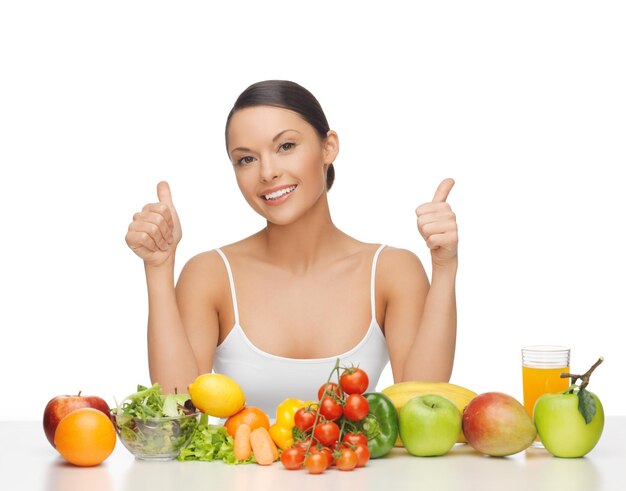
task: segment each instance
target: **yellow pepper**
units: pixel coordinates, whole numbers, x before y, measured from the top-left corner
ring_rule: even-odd
[[[275,444],[284,451],[294,445],[293,430],[295,413],[301,408],[314,403],[311,401],[304,401],[293,398],[288,398],[277,406],[276,415],[276,420],[274,424],[269,427],[269,432]]]

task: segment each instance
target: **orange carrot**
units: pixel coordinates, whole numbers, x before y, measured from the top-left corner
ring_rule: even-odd
[[[250,443],[257,463],[261,465],[269,465],[278,459],[278,451],[267,429],[263,427],[259,427],[252,431],[250,435]]]
[[[246,424],[241,424],[237,429],[235,434],[234,441],[234,455],[236,459],[241,461],[249,459],[251,455],[252,450],[251,445],[251,431],[250,427]]]

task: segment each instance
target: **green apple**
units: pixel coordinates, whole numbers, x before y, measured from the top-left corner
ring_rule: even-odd
[[[414,397],[407,402],[399,412],[399,431],[402,442],[410,454],[417,456],[438,456],[446,453],[455,445],[461,430],[461,413],[455,404],[442,396],[432,394]]]
[[[594,448],[601,436],[604,425],[604,414],[602,405],[598,397],[585,389],[588,398],[592,397],[595,402],[595,414],[590,414],[590,420],[588,424],[579,409],[579,399],[578,392],[572,392],[572,386],[564,392],[557,394],[544,394],[536,402],[533,413],[534,422],[542,443],[551,454],[558,457],[582,457]]]

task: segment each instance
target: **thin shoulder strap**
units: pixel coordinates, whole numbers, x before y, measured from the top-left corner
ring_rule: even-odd
[[[234,313],[235,323],[237,325],[239,324],[239,320],[238,307],[233,277],[231,268],[229,262],[227,258],[220,248],[215,249],[222,258],[225,264],[228,274],[231,292],[231,296],[232,300]]]
[[[377,250],[374,255],[371,272],[371,305],[372,319],[375,320],[376,318],[376,307],[375,288],[375,284],[376,268],[378,257],[380,253],[385,246],[384,244],[381,244]]]

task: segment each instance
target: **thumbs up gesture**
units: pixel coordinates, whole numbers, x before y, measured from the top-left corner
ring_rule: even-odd
[[[416,210],[417,222],[418,229],[431,252],[433,266],[444,266],[455,264],[457,260],[458,235],[456,217],[450,206],[446,201],[451,190],[455,183],[453,179],[448,178],[443,180],[439,185],[431,202],[420,205]]]
[[[157,195],[160,202],[146,204],[141,211],[135,214],[126,234],[126,242],[131,249],[149,265],[154,266],[160,266],[169,259],[174,257],[176,247],[182,237],[181,225],[173,203],[170,189],[167,182],[163,181],[157,185]]]

